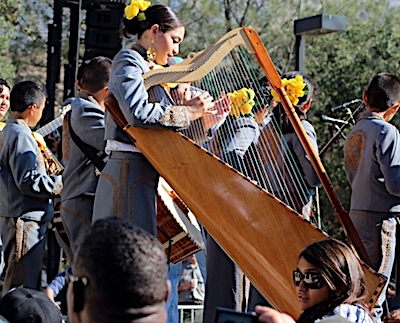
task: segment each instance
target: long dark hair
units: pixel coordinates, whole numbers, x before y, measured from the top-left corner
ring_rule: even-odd
[[[304,323],[313,322],[325,315],[341,304],[357,304],[367,310],[362,302],[366,295],[365,282],[365,277],[360,264],[356,257],[348,246],[338,240],[330,239],[319,241],[312,244],[307,247],[300,253],[299,258],[303,257],[309,263],[317,267],[331,290],[332,298],[317,304],[305,310],[296,322]]]
[[[124,25],[122,31],[123,36],[130,38],[133,36],[137,35],[138,40],[146,30],[151,28],[154,24],[158,24],[160,31],[164,33],[168,31],[179,27],[184,26],[183,22],[178,14],[168,6],[160,5],[154,5],[145,10],[144,12],[146,19],[139,21],[138,16],[137,16],[130,20],[125,17],[123,19],[123,23]]]
[[[296,76],[301,75],[306,85],[306,89],[307,93],[303,97],[299,97],[299,103],[294,107],[296,112],[301,120],[306,119],[306,115],[303,111],[304,106],[312,99],[314,95],[314,91],[315,87],[311,79],[305,74],[298,71],[292,71],[284,74],[281,78],[292,79],[296,77]],[[293,133],[294,129],[281,103],[277,103],[279,104],[274,108],[273,112],[276,119],[280,127],[283,134],[289,133]]]

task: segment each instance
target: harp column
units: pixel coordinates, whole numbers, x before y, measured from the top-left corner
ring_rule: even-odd
[[[296,39],[296,71],[304,72],[305,43],[305,39],[304,36],[309,35],[321,35],[333,32],[346,31],[346,17],[337,15],[323,14],[319,14],[319,15],[308,17],[294,21],[294,32]]]

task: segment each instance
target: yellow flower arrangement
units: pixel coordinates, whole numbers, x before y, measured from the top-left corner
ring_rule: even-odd
[[[302,75],[297,75],[295,78],[287,80],[286,78],[282,79],[282,85],[284,88],[291,102],[294,106],[298,104],[300,96],[301,97],[302,97],[307,94],[307,91],[305,90],[306,84],[303,79]],[[271,93],[273,97],[276,102],[280,102],[280,99],[277,92],[273,89],[271,89]]]
[[[232,93],[228,93],[228,96],[230,100],[231,104],[231,109],[230,113],[236,117],[238,118],[240,115],[244,115],[251,114],[252,109],[255,104],[254,98],[255,96],[254,90],[249,88],[243,88],[241,89]]]
[[[143,12],[143,11],[147,10],[147,8],[151,6],[151,2],[150,1],[140,0],[132,0],[130,4],[131,5],[126,6],[124,12],[125,10],[125,15],[128,20],[130,20],[138,16],[139,21],[145,20],[146,18]]]

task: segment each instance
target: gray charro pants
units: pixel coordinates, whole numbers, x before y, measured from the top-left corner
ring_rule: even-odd
[[[149,232],[155,236],[157,235],[156,216],[156,198],[159,175],[152,165],[141,153],[125,152],[112,152],[106,165],[100,176],[96,191],[94,205],[92,222],[104,218],[113,217],[123,219]]]
[[[69,239],[73,255],[75,253],[78,246],[80,244],[84,237],[88,228],[91,226],[93,209],[94,200],[94,196],[86,195],[80,195],[78,197],[64,201],[62,203],[60,211],[63,225],[66,233]]]
[[[386,292],[395,260],[398,261],[398,257],[396,255],[396,214],[382,213],[356,210],[358,211],[350,211],[349,215],[371,260],[373,269],[374,269],[389,278],[377,302],[373,311],[374,317],[379,321],[381,318],[383,310],[383,305],[386,300]]]
[[[32,212],[28,218],[24,217],[13,218],[7,217],[0,217],[0,230],[3,243],[4,257],[6,274],[3,289],[3,295],[12,288],[23,285],[25,287],[36,289],[41,272],[45,243],[45,236],[47,229],[47,225],[53,215],[46,215],[38,216],[37,219],[33,219]]]

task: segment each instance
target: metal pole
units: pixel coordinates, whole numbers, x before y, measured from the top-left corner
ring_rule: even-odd
[[[304,36],[300,35],[296,35],[296,69],[297,71],[304,72],[304,66],[305,48],[305,41]]]

